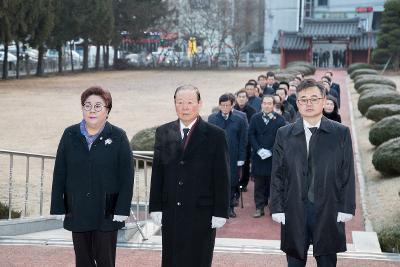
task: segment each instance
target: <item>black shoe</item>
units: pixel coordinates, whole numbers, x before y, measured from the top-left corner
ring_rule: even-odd
[[[247,192],[247,187],[242,187],[242,192]]]
[[[232,218],[236,218],[237,216],[233,208],[231,208],[229,212],[229,217]]]
[[[239,199],[238,198],[234,198],[233,202],[233,206],[236,207],[240,206],[239,205]]]
[[[253,218],[260,218],[260,217],[265,215],[264,211],[260,209],[256,209],[256,211],[253,216]]]

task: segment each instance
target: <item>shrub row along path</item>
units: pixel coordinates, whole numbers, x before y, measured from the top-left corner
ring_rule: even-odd
[[[259,72],[176,72],[171,73],[161,72],[151,72],[131,73],[127,72],[94,74],[89,74],[89,79],[85,76],[78,76],[54,78],[48,78],[55,91],[31,88],[32,84],[47,85],[43,80],[21,81],[12,81],[0,84],[1,106],[8,105],[7,110],[11,113],[21,99],[26,112],[17,109],[17,114],[27,114],[18,119],[10,115],[9,121],[15,124],[4,125],[4,121],[0,123],[15,131],[14,135],[9,135],[10,141],[0,137],[0,148],[6,148],[36,152],[55,153],[55,146],[64,126],[79,120],[79,93],[95,81],[99,84],[103,84],[114,87],[112,93],[116,99],[112,117],[121,126],[126,128],[129,136],[143,128],[152,126],[174,118],[171,99],[173,88],[180,84],[190,82],[198,84],[206,98],[204,114],[208,114],[211,107],[215,106],[219,95],[227,91],[235,91],[241,87],[236,84],[243,84],[247,79],[258,76]],[[254,211],[253,190],[253,182],[249,183],[248,192],[243,194],[244,208],[236,208],[238,217],[229,221],[224,228],[218,231],[218,238],[235,238],[279,240],[280,236],[279,225],[272,222],[270,216],[265,216],[259,219],[251,218]],[[73,247],[31,246],[22,246],[0,245],[0,260],[2,266],[73,266],[74,261]],[[253,254],[216,252],[213,266],[284,266],[286,261],[284,254]],[[118,248],[117,266],[134,266],[138,263],[142,266],[160,266],[161,251]],[[345,70],[334,71],[334,80],[342,86],[341,95],[342,103],[341,113],[344,124],[350,126],[350,120]],[[363,231],[364,229],[359,193],[357,189],[357,209],[355,218],[347,225],[347,243],[352,243],[351,231]],[[41,140],[49,139],[46,145],[34,143],[31,148],[26,132],[18,133],[27,126],[34,128],[35,121],[29,120],[31,114],[39,113],[39,133],[47,136],[41,138],[32,128],[32,135]],[[338,266],[397,266],[396,263],[358,259],[348,259],[340,257]],[[127,109],[137,110],[136,114],[130,117],[120,116]],[[174,77],[174,85],[164,83],[167,77]],[[143,77],[154,77],[154,83],[144,82]],[[323,74],[323,70],[318,70],[315,76],[318,80]],[[314,260],[310,260],[308,266],[316,266]],[[17,88],[18,95],[12,94],[13,87]],[[132,131],[134,125],[139,125],[143,127]],[[37,100],[37,94],[41,95],[42,103]],[[21,83],[27,85],[28,89],[21,88]],[[142,93],[136,91],[138,83]],[[160,110],[155,114],[150,109]],[[24,134],[24,138],[18,138],[19,134]],[[148,105],[143,105],[143,101],[148,101]],[[22,125],[17,124],[22,119]],[[37,151],[38,146],[43,150]],[[99,76],[105,80],[98,80]],[[117,84],[111,85],[114,80]],[[41,132],[48,131],[47,135]],[[163,117],[161,121],[157,116]],[[14,95],[9,99],[9,94]],[[23,121],[28,118],[28,122]]]

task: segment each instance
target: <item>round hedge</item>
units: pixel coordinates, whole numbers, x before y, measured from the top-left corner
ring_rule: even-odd
[[[398,104],[380,104],[378,105],[374,105],[368,108],[367,113],[366,111],[365,116],[369,119],[377,122],[384,118],[395,115],[400,114],[400,105]]]
[[[375,91],[371,90],[361,95],[358,101],[358,108],[360,112],[364,115],[367,111],[370,106],[378,104],[400,104],[400,94],[394,91],[388,91],[384,90],[380,91]]]
[[[394,253],[400,253],[400,224],[396,224],[385,228],[378,232],[378,236],[380,245],[383,252]]]
[[[392,86],[384,84],[369,83],[361,85],[358,89],[356,89],[358,93],[361,93],[367,90],[375,90],[386,89],[394,91],[396,90],[396,88]]]
[[[293,80],[295,76],[295,74],[291,73],[283,72],[279,72],[275,74],[275,78],[280,81],[283,81],[287,80],[285,81]]]
[[[355,83],[360,80],[363,79],[388,79],[383,76],[376,74],[361,74],[363,75],[359,75],[353,78],[355,79],[353,79],[354,83]]]
[[[378,90],[374,89],[365,90],[360,93],[360,97],[365,95],[368,94],[375,92],[377,93],[386,94],[396,93],[396,92],[390,89],[384,88]]]
[[[358,76],[355,82],[354,86],[356,90],[362,86],[362,85],[370,83],[381,84],[385,84],[393,87],[396,88],[396,84],[391,80],[387,78],[381,76],[375,75],[361,75],[363,76]]]
[[[287,64],[286,69],[287,70],[294,70],[302,73],[305,75],[312,75],[314,74],[316,69],[313,65],[308,62],[300,61],[295,61]]]
[[[391,139],[398,137],[400,137],[400,115],[396,115],[388,117],[387,117],[378,122],[372,126],[369,132],[369,140],[373,145],[377,146]]]
[[[372,162],[376,170],[377,170],[385,174],[391,175],[395,175],[400,174],[400,138],[394,138],[387,141],[379,146],[376,150],[373,155]]]
[[[372,69],[372,66],[366,63],[354,63],[350,65],[349,66],[347,70],[347,71],[350,75],[353,71],[360,69]]]
[[[363,75],[378,75],[378,72],[376,70],[370,69],[358,69],[354,71],[353,71],[350,76],[352,80],[353,79],[358,76]]]
[[[144,129],[135,134],[132,138],[130,142],[131,148],[132,150],[141,151],[153,151],[154,149],[155,135],[156,128],[159,126],[155,126],[155,127]]]

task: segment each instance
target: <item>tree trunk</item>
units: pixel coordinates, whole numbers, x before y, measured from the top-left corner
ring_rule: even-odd
[[[36,76],[43,76],[43,63],[44,47],[42,43],[38,48],[38,60],[37,65]]]
[[[73,49],[73,44],[70,43],[70,54],[71,68],[71,72],[74,72],[74,64],[72,51]]]
[[[117,63],[118,57],[118,50],[117,46],[114,46],[114,53],[113,62],[113,66],[115,66],[116,61]]]
[[[8,42],[7,39],[4,43],[4,53],[3,64],[3,68],[2,79],[5,80],[8,78]]]
[[[97,44],[96,47],[96,52],[95,65],[95,69],[98,70],[99,70],[100,58],[100,49],[101,45],[99,44]]]
[[[63,71],[63,55],[62,46],[60,45],[58,45],[56,49],[57,49],[58,55],[58,73],[62,73]]]
[[[399,71],[400,57],[400,53],[397,53],[393,55],[393,67],[395,72],[398,72]]]
[[[88,70],[88,39],[87,36],[84,40],[83,45],[83,65],[82,70],[83,72],[87,72]]]
[[[20,51],[19,42],[18,40],[14,43],[16,43],[16,55],[17,59],[16,64],[16,79],[19,79],[20,77],[20,72],[19,74],[20,66]]]
[[[105,64],[105,69],[108,69],[109,67],[109,45],[106,45]]]

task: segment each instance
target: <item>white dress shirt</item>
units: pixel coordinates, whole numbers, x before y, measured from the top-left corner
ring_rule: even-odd
[[[309,144],[312,134],[310,130],[308,129],[310,128],[315,127],[319,128],[320,126],[321,120],[318,121],[320,122],[316,123],[318,124],[312,125],[303,119],[303,123],[304,127],[306,140],[307,146],[307,153],[308,155],[309,148]]]
[[[188,136],[192,127],[196,122],[198,118],[197,118],[187,126],[186,127],[180,119],[180,130],[182,140],[184,136],[183,129],[185,128],[189,128]]]

